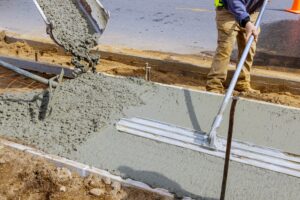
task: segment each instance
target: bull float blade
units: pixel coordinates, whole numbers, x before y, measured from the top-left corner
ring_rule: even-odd
[[[157,121],[141,118],[133,118],[127,119],[123,118],[115,125],[118,131],[156,141],[185,148],[218,157],[225,158],[226,144],[226,139],[218,137],[221,145],[215,149],[211,147],[208,137],[205,133],[168,124]],[[300,177],[300,156],[295,155],[283,152],[282,151],[270,148],[258,146],[254,144],[247,143],[235,140],[232,141],[231,160],[245,164],[281,173],[297,177]]]

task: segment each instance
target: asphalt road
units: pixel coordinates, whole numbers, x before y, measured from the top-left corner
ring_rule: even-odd
[[[111,13],[111,18],[108,27],[101,40],[101,43],[141,49],[154,50],[182,53],[197,53],[205,51],[214,52],[216,45],[216,30],[214,18],[215,14],[212,0],[153,0],[149,1],[135,0],[102,0],[103,4]],[[300,53],[300,16],[283,11],[283,9],[288,8],[292,5],[292,0],[272,0],[263,19],[262,32],[259,44],[259,49],[268,51],[273,54],[286,55],[299,57]],[[11,30],[22,33],[46,37],[44,24],[35,7],[31,0],[0,0],[0,28]]]

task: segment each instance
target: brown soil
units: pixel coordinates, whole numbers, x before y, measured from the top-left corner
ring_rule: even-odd
[[[59,47],[43,51],[37,50],[30,46],[25,42],[19,42],[9,43],[5,42],[5,32],[0,32],[0,55],[4,55],[34,60],[35,58],[35,54],[39,55],[38,56],[39,61],[67,66],[71,66],[71,56],[66,54],[62,54],[61,50]]]
[[[35,59],[35,53],[38,53],[39,60],[44,62],[53,63],[65,66],[70,66],[71,56],[64,54],[58,49],[54,49],[39,51],[35,49],[23,42],[7,43],[4,41],[5,33],[0,34],[0,55],[16,56],[22,58],[31,59]],[[172,71],[164,72],[166,71],[153,70],[151,74],[151,81],[167,84],[181,86],[198,90],[205,90],[205,80],[195,73],[189,73],[177,71]],[[300,95],[295,95],[282,90],[278,88],[279,93],[264,91],[260,94],[239,94],[239,96],[273,103],[296,107],[300,108]],[[102,59],[100,64],[97,65],[97,71],[115,75],[140,77],[144,77],[145,72],[143,68],[109,60]],[[12,73],[13,78],[8,77],[7,82],[1,78],[0,85],[0,93],[8,90],[26,90],[30,89],[43,88],[44,86],[35,82]],[[150,51],[142,51],[130,49],[125,49],[128,54],[137,55],[135,56],[153,57],[165,60],[175,60],[179,61],[183,59],[186,62],[194,64],[200,63],[198,59],[193,55],[174,55],[170,56],[169,54]],[[261,69],[253,69],[254,73],[267,74],[274,74],[278,72],[260,68]],[[211,61],[205,55],[201,61],[201,66],[209,67]],[[299,73],[279,72],[283,75],[288,77],[292,76],[299,77]],[[114,52],[119,52],[124,51],[124,48],[122,50],[115,48],[105,46],[104,49]],[[0,67],[0,77],[6,77],[5,73],[1,73],[2,69]]]
[[[39,200],[72,200],[90,200],[94,199],[111,200],[119,200],[123,199],[134,200],[154,200],[163,199],[163,197],[142,191],[130,188],[122,188],[119,183],[108,180],[109,179],[103,180],[99,177],[93,175],[83,178],[65,168],[59,168],[48,162],[42,159],[32,155],[6,147],[0,146],[0,200],[18,199]],[[102,193],[98,196],[92,192],[100,192]]]
[[[0,93],[11,92],[21,92],[28,91],[36,89],[42,89],[48,87],[43,84],[35,81],[29,78],[24,77],[17,74],[16,73],[6,69],[2,67],[0,67]],[[41,74],[40,74],[40,75],[44,76]]]

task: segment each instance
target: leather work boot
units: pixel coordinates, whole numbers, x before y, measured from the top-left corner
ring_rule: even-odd
[[[213,88],[215,89],[210,89],[206,88],[206,91],[209,92],[220,94],[223,94],[224,92],[224,90],[223,89],[219,89]]]
[[[256,90],[250,87],[241,88],[237,87],[236,89],[235,87],[235,90],[242,93],[251,94],[260,94],[261,93],[260,90]]]

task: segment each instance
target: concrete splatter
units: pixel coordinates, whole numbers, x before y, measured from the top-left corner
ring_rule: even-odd
[[[72,59],[72,64],[74,64],[76,68],[85,73],[89,68],[93,68],[98,62],[100,55],[95,52],[91,53],[89,50],[97,45],[97,41],[100,35],[93,32],[88,22],[84,17],[80,11],[76,6],[75,0],[38,0],[40,5],[48,19],[51,23],[53,28],[52,33],[54,40],[64,47],[66,51],[71,52],[73,56]]]

